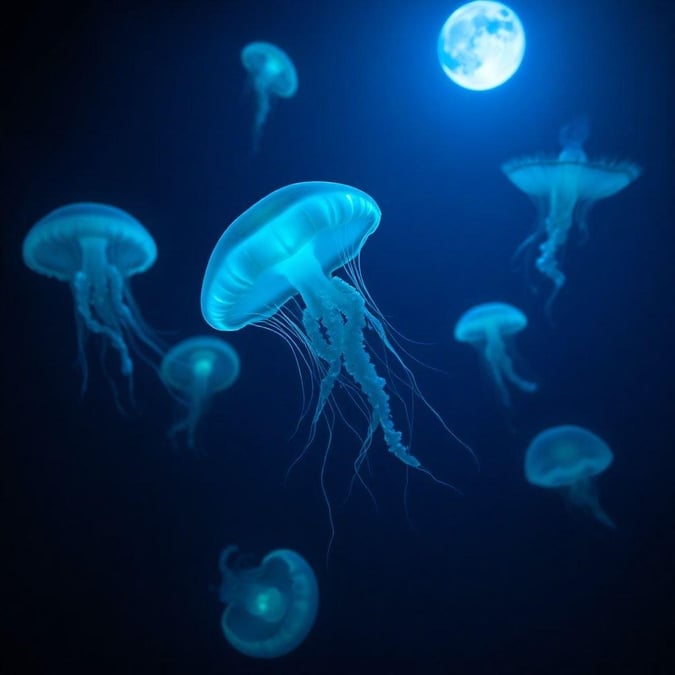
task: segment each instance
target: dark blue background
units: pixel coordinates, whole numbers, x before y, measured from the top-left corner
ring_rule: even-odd
[[[437,62],[435,40],[453,2],[271,1],[254,2],[25,4],[22,16],[4,16],[1,147],[3,454],[4,539],[2,625],[16,673],[568,673],[669,672],[674,663],[675,411],[675,224],[674,3],[662,0],[524,0],[511,3],[526,27],[528,44],[522,68],[506,85],[484,94],[462,90],[446,79]],[[461,496],[413,473],[404,510],[404,470],[375,440],[370,485],[379,510],[360,489],[342,506],[358,441],[340,428],[326,470],[335,506],[336,540],[326,564],[329,530],[319,482],[322,445],[314,445],[284,485],[285,471],[305,441],[306,425],[291,439],[302,400],[292,357],[279,337],[253,328],[226,336],[241,354],[242,376],[235,388],[219,397],[200,432],[202,456],[172,450],[164,436],[175,408],[152,371],[139,364],[137,382],[140,416],[121,417],[93,352],[90,390],[80,403],[72,302],[66,286],[30,272],[21,261],[21,241],[33,222],[58,205],[81,200],[108,202],[133,213],[155,235],[160,253],[155,267],[131,284],[147,319],[174,340],[207,331],[199,310],[200,285],[210,251],[226,225],[270,190],[301,180],[345,181],[370,193],[383,209],[382,224],[363,250],[362,265],[369,289],[393,324],[409,337],[430,344],[410,346],[413,355],[444,372],[416,368],[425,393],[480,459],[480,466],[427,415],[419,413],[413,451]],[[511,253],[531,229],[535,209],[499,172],[501,161],[530,152],[557,151],[557,128],[582,111],[593,123],[588,154],[632,159],[646,168],[637,182],[590,213],[591,239],[582,247],[571,241],[564,263],[569,280],[557,303],[555,328],[545,322],[543,300],[510,265]],[[292,656],[261,663],[237,654],[221,636],[217,554],[229,542],[259,555],[280,546],[298,549],[316,569],[321,591],[319,619],[305,643]],[[522,475],[523,452],[535,432],[563,422],[589,426],[613,447],[616,462],[598,484],[603,505],[620,526],[615,534],[567,507],[559,496],[528,486]],[[453,322],[468,305],[497,298],[520,306],[532,320],[517,348],[542,387],[534,397],[518,396],[510,416],[501,410],[472,350],[452,341]],[[297,97],[273,106],[257,157],[249,156],[253,106],[238,55],[243,44],[258,39],[278,43],[294,58],[300,81]]]

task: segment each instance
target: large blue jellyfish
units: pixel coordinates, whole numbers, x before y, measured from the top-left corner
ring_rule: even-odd
[[[525,457],[525,474],[528,481],[535,485],[546,488],[562,488],[573,504],[586,509],[601,523],[611,528],[616,528],[615,524],[600,505],[594,482],[595,477],[606,470],[613,462],[613,453],[607,444],[599,437],[585,428],[572,425],[566,425],[549,428],[539,433],[528,446]]]
[[[598,200],[611,196],[623,189],[640,175],[641,167],[629,161],[589,160],[583,148],[589,134],[589,122],[584,115],[561,128],[559,137],[562,149],[557,158],[539,156],[512,160],[503,164],[502,169],[508,178],[521,190],[531,197],[539,208],[539,219],[537,229],[520,247],[519,251],[543,237],[536,263],[537,269],[552,281],[554,287],[547,303],[549,314],[554,298],[567,280],[559,265],[560,250],[565,246],[571,227],[576,223],[584,236],[587,232],[586,218],[591,207]]]
[[[270,43],[264,42],[254,42],[245,46],[241,53],[241,58],[244,68],[250,73],[257,100],[257,105],[253,129],[253,152],[257,151],[262,130],[270,110],[272,96],[289,98],[295,95],[298,85],[297,72],[293,63],[285,51]]]
[[[379,225],[381,214],[377,204],[368,194],[347,185],[327,182],[303,182],[278,189],[249,208],[226,229],[211,254],[202,286],[201,307],[204,319],[216,330],[234,331],[250,324],[262,323],[308,350],[316,368],[322,374],[318,400],[313,420],[313,428],[330,399],[335,385],[346,370],[365,397],[360,406],[368,418],[368,430],[357,459],[357,465],[364,460],[374,432],[380,426],[390,452],[409,467],[421,466],[403,442],[401,433],[394,426],[385,379],[378,375],[366,348],[364,330],[371,328],[397,360],[401,362],[387,336],[382,322],[364,287],[358,263],[359,252],[367,239]],[[284,308],[298,294],[304,302],[301,321]],[[332,273],[343,266],[356,288]],[[354,397],[360,394],[352,385],[347,385]]]
[[[500,302],[492,302],[474,306],[465,312],[456,323],[454,334],[456,340],[474,345],[478,350],[488,367],[502,402],[507,407],[511,402],[505,379],[524,392],[529,393],[536,391],[537,385],[521,377],[515,372],[511,356],[507,347],[509,338],[521,331],[527,326],[527,318],[521,310],[509,304]]]
[[[318,585],[314,572],[305,559],[296,552],[286,549],[275,550],[267,554],[258,567],[245,567],[230,563],[230,558],[237,551],[237,547],[231,546],[225,549],[221,555],[219,567],[223,576],[220,591],[220,598],[227,606],[222,614],[221,627],[226,638],[233,647],[245,655],[258,658],[275,658],[291,652],[303,642],[315,622],[318,606]]]
[[[328,182],[303,182],[278,189],[249,208],[226,229],[212,252],[203,281],[201,303],[203,317],[214,329],[232,332],[250,324],[260,324],[282,335],[292,346],[306,350],[310,366],[320,379],[318,398],[312,422],[311,443],[317,422],[328,405],[332,413],[332,394],[336,383],[342,384],[368,420],[368,427],[355,462],[356,471],[365,459],[375,431],[381,429],[389,451],[406,465],[426,471],[410,452],[393,422],[386,380],[378,374],[367,349],[365,330],[371,329],[402,369],[398,384],[407,384],[444,426],[449,431],[418,389],[411,371],[405,366],[388,337],[380,314],[364,286],[359,265],[359,253],[366,240],[378,228],[381,214],[376,202],[367,194],[351,186]],[[343,267],[352,283],[333,275],[333,271]],[[302,310],[295,296],[300,296],[305,306]],[[344,379],[345,372],[351,376],[351,381]]]
[[[74,297],[80,365],[83,373],[82,392],[86,391],[88,376],[85,342],[89,332],[102,337],[103,350],[112,345],[119,355],[122,374],[130,378],[133,372],[133,363],[129,348],[139,348],[141,343],[157,354],[161,354],[161,347],[142,318],[130,290],[129,277],[146,271],[154,264],[157,254],[156,244],[146,229],[133,217],[119,208],[102,204],[85,202],[67,205],[50,212],[33,226],[23,242],[23,260],[30,269],[69,284]]]
[[[186,432],[188,447],[194,448],[196,426],[208,407],[213,395],[232,386],[239,376],[240,368],[239,358],[235,350],[224,340],[210,336],[197,336],[182,341],[169,350],[163,357],[160,369],[160,375],[166,386],[187,407],[187,413],[184,418],[173,424],[169,431],[169,437],[173,438],[180,432]]]

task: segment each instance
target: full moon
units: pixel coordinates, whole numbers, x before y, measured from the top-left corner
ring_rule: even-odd
[[[486,90],[499,86],[509,79],[517,70],[523,58],[525,47],[525,36],[523,27],[517,15],[508,7],[501,3],[488,0],[478,0],[461,6],[449,16],[440,33],[438,43],[438,54],[441,65],[447,76],[462,87],[473,90]]]

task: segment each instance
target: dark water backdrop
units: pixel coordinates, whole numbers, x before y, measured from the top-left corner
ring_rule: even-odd
[[[438,32],[454,3],[370,1],[122,2],[113,3],[24,3],[18,16],[3,15],[1,162],[3,455],[2,652],[5,673],[674,673],[675,399],[675,222],[674,3],[660,0],[522,0],[513,3],[527,30],[527,54],[518,75],[494,92],[474,93],[458,89],[441,73],[435,53]],[[329,530],[319,484],[321,445],[315,445],[284,484],[285,471],[305,440],[306,426],[291,439],[302,400],[290,351],[276,336],[252,328],[227,337],[241,354],[243,374],[237,386],[219,398],[200,433],[203,456],[172,451],[164,436],[175,408],[151,370],[138,365],[139,416],[120,417],[93,353],[90,390],[80,403],[72,302],[67,287],[31,272],[22,265],[20,243],[33,222],[58,205],[83,199],[111,203],[132,212],[155,235],[161,253],[153,269],[132,282],[136,297],[150,323],[168,332],[169,341],[206,331],[197,302],[207,257],[225,225],[272,189],[300,180],[332,180],[352,184],[372,194],[383,210],[383,222],[362,253],[365,280],[387,317],[408,336],[428,345],[411,345],[412,354],[444,372],[418,369],[420,384],[451,426],[477,452],[481,468],[426,415],[418,417],[412,446],[423,461],[462,492],[461,497],[418,474],[411,475],[404,511],[404,470],[376,439],[370,481],[379,510],[360,489],[342,507],[357,441],[340,427],[328,465],[328,485],[336,505],[336,539],[327,565],[325,559]],[[510,255],[533,223],[533,206],[499,173],[500,162],[523,153],[557,150],[557,128],[581,111],[593,122],[588,153],[629,158],[646,167],[641,179],[591,212],[591,240],[583,247],[571,242],[564,264],[570,278],[556,305],[556,327],[545,322],[542,300],[510,266]],[[315,630],[294,654],[274,662],[257,662],[233,652],[219,630],[217,557],[228,542],[260,555],[279,545],[299,550],[315,568],[322,593]],[[523,480],[522,463],[526,443],[543,427],[564,423],[587,425],[615,450],[616,463],[599,482],[601,500],[620,528],[613,533]],[[534,397],[517,397],[512,415],[503,414],[470,349],[452,341],[453,321],[470,304],[495,299],[512,302],[528,313],[532,324],[519,340],[519,352],[542,385]],[[240,47],[256,38],[275,42],[292,54],[301,78],[297,97],[274,106],[257,157],[249,157],[252,103],[239,60]]]

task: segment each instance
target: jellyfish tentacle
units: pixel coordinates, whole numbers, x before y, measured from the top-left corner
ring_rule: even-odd
[[[515,371],[511,357],[507,354],[505,354],[502,364],[502,370],[507,379],[515,386],[525,393],[531,393],[537,390],[538,386],[536,383],[527,380],[518,375]]]
[[[405,464],[420,468],[420,463],[402,442],[402,435],[394,426],[388,395],[385,389],[386,381],[379,376],[366,350],[364,331],[366,327],[366,302],[356,289],[337,277],[323,277],[316,275],[313,286],[296,280],[302,287],[302,294],[307,306],[302,319],[312,332],[308,335],[321,357],[327,359],[329,367],[321,386],[320,399],[316,412],[320,413],[343,365],[346,370],[359,386],[370,406],[371,414],[370,424],[379,425],[382,429],[388,449]]]
[[[504,381],[504,370],[503,365],[506,358],[505,345],[498,331],[491,331],[485,344],[485,358],[502,403],[508,408],[510,405],[510,395]]]
[[[342,310],[346,316],[348,329],[344,335],[345,346],[344,353],[345,368],[359,384],[366,395],[373,411],[374,418],[382,428],[389,451],[405,464],[416,468],[421,466],[419,460],[409,453],[409,449],[402,443],[402,434],[394,426],[388,395],[385,389],[386,380],[379,376],[365,348],[364,332],[366,325],[366,309],[364,299],[353,287],[341,280],[332,277],[332,286],[342,297]]]
[[[308,306],[303,312],[302,319],[304,327],[318,355],[328,363],[328,370],[324,373],[320,385],[319,394],[312,421],[312,427],[318,422],[342,369],[342,346],[339,339],[341,332],[335,321],[341,321],[336,310],[330,314],[325,314],[320,318],[314,316]],[[327,340],[322,331],[321,326],[322,322],[331,340]]]
[[[598,521],[611,529],[617,529],[616,525],[606,512],[600,503],[596,487],[593,481],[589,478],[581,478],[569,486],[569,497],[572,503],[588,510]]]
[[[270,95],[264,82],[260,83],[256,81],[255,85],[257,101],[257,104],[253,128],[253,142],[252,147],[253,153],[257,152],[259,148],[262,131],[268,117],[271,107]]]
[[[133,364],[126,345],[120,332],[116,331],[104,322],[107,311],[101,298],[106,297],[98,293],[92,286],[84,272],[80,271],[74,275],[73,288],[77,311],[83,319],[88,329],[93,332],[101,335],[109,340],[120,356],[122,373],[127,376],[131,375],[133,371]],[[96,310],[104,321],[97,320],[92,311],[92,303]]]

